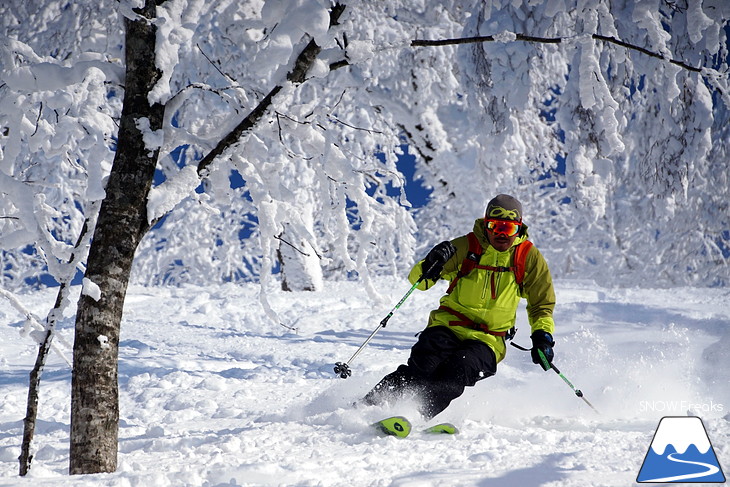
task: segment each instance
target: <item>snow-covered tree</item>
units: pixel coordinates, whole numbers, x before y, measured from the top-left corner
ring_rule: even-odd
[[[397,86],[388,75],[402,79],[404,69],[411,70],[410,82],[395,98],[412,102],[405,112],[422,114],[403,130],[422,157],[418,173],[433,190],[430,203],[417,215],[422,253],[441,238],[468,230],[474,217],[483,213],[485,202],[497,192],[513,193],[523,201],[532,236],[544,247],[554,274],[561,277],[593,277],[619,285],[727,284],[730,212],[724,211],[726,162],[712,154],[726,151],[728,140],[722,129],[728,122],[728,49],[726,36],[730,6],[725,2],[553,2],[489,2],[452,2],[439,9],[412,9],[383,6],[384,14],[403,22],[413,19],[413,37],[438,41],[410,43],[424,47],[398,50],[398,61],[388,64],[381,55],[370,62],[380,86]]]
[[[158,191],[160,206],[173,211],[142,243],[134,270],[139,282],[174,282],[269,277],[286,222],[294,240],[311,244],[325,275],[380,272],[403,267],[437,240],[466,229],[496,191],[512,192],[525,201],[533,238],[542,239],[556,276],[604,276],[608,267],[615,283],[645,281],[663,285],[679,282],[720,283],[728,280],[727,266],[707,265],[727,260],[727,219],[723,217],[722,158],[711,157],[727,144],[719,131],[727,118],[726,31],[728,7],[725,2],[548,2],[450,1],[434,6],[413,2],[348,2],[337,27],[328,30],[327,2],[303,1],[259,2],[167,2],[159,7],[163,79],[153,95],[168,101],[157,182],[174,181],[176,173],[195,164],[281,81],[308,39],[317,39],[323,48],[303,87],[277,93],[270,117],[212,170],[202,192],[183,187]],[[42,8],[19,2],[6,7],[3,59],[3,174],[24,184],[5,183],[3,226],[3,282],[11,287],[23,282],[45,262],[54,277],[76,240],[88,202],[99,198],[111,163],[122,94],[122,30],[115,4],[50,2]],[[417,156],[417,174],[432,191],[430,204],[418,212],[418,243],[413,254],[415,229],[397,162],[403,141]],[[412,40],[479,37],[486,41],[414,48]],[[691,222],[699,223],[692,239],[680,236]],[[120,3],[122,16],[135,3]]]

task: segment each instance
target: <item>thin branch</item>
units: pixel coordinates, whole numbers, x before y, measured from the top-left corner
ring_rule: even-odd
[[[604,42],[615,44],[628,49],[637,51],[655,58],[664,60],[690,71],[701,73],[702,69],[690,65],[683,61],[669,58],[663,55],[613,37],[594,34],[590,38]],[[498,40],[493,36],[477,36],[477,37],[442,39],[438,40],[416,39],[411,42],[411,47],[428,47],[452,45],[487,42],[494,42]],[[559,44],[567,39],[562,38],[550,38],[531,36],[520,34],[515,34],[515,41],[555,44]]]
[[[196,46],[201,53],[208,61],[223,77],[232,82],[235,81],[231,76],[225,73],[219,68],[217,64],[212,61],[206,54],[200,46],[199,43],[196,43]]]
[[[371,134],[375,133],[377,134],[381,134],[384,132],[376,130],[364,128],[355,126],[344,121],[330,114],[329,116],[331,120],[337,123],[339,123],[355,130],[365,131],[366,132]]]
[[[33,137],[37,133],[39,125],[39,122],[42,114],[43,106],[43,102],[40,102],[40,106],[37,119],[36,122],[35,129],[32,135],[30,136]]]
[[[224,92],[227,90],[236,90],[241,89],[241,86],[231,85],[224,87],[219,88],[215,88],[207,84],[198,82],[194,82],[187,85],[180,90],[173,96],[176,96],[185,91],[191,89],[197,89],[205,91],[209,91],[216,94],[225,99],[226,96]]]
[[[297,247],[283,238],[279,235],[274,237],[275,239],[279,240],[283,243],[288,245],[296,251],[302,255],[305,256],[309,257],[310,255]]]
[[[345,92],[346,94],[346,89],[342,91],[342,92],[334,106],[332,107],[332,111],[337,108],[343,99]]]
[[[669,61],[671,63],[690,71],[700,73],[702,72],[702,68],[697,68],[686,63],[680,60],[668,59],[665,56],[646,49],[620,40],[613,37],[611,37],[594,34],[591,38],[611,43],[630,49],[636,50],[652,57]]]
[[[277,123],[279,140],[282,146],[286,151],[290,158],[300,158],[304,160],[310,160],[314,157],[307,157],[296,153],[291,149],[287,145],[284,138],[281,122],[282,118],[289,120],[296,123],[305,124],[309,124],[309,122],[300,122],[288,116],[282,114],[277,111],[275,111]]]
[[[290,326],[283,323],[279,322],[279,325],[291,331],[296,334],[298,334],[299,330],[297,327]]]
[[[197,82],[193,82],[180,89],[179,91],[172,96],[171,100],[173,100],[184,93],[193,89],[211,92],[217,95],[237,113],[239,113],[241,107],[239,102],[238,109],[231,101],[232,97],[224,93],[225,90],[241,90],[242,88],[234,85],[223,87],[218,89],[204,83]]]
[[[429,47],[464,44],[487,42],[493,42],[498,40],[495,37],[490,35],[491,36],[481,36],[461,38],[441,39],[437,40],[417,39],[411,42],[411,47]],[[521,34],[515,34],[515,41],[535,42],[555,44],[561,43],[564,39],[560,38],[547,38],[528,36]]]
[[[279,117],[286,119],[294,123],[304,125],[308,125],[312,123],[308,121],[306,121],[302,122],[286,114],[282,113],[278,111],[274,111],[278,118]]]
[[[364,128],[358,127],[350,124],[341,120],[337,117],[328,112],[328,116],[331,120],[349,127],[356,130],[360,130],[365,131],[369,133],[376,133],[381,134],[384,132]],[[330,111],[333,112],[339,105],[342,101],[347,90],[343,90],[338,99]]]

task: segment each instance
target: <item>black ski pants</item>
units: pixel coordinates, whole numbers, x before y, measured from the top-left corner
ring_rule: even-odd
[[[483,342],[476,340],[461,340],[446,326],[433,326],[423,331],[412,349],[406,365],[401,365],[393,372],[384,377],[364,398],[366,404],[375,405],[391,400],[396,400],[408,393],[417,395],[420,400],[420,413],[429,420],[445,409],[451,402],[462,394],[466,386],[473,386],[477,381],[496,374],[496,358],[492,349]]]

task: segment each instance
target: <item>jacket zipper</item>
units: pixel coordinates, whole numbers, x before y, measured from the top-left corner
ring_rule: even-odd
[[[491,288],[491,299],[494,300],[496,299],[495,274],[496,271],[488,271],[488,273],[485,277],[485,282],[481,298],[483,300],[487,299],[488,288],[492,287]],[[492,267],[497,267],[497,255],[495,255]]]

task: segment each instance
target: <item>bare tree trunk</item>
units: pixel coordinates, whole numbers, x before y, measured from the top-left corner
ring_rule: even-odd
[[[29,472],[32,460],[31,445],[34,435],[37,416],[40,390],[40,383],[47,356],[50,352],[56,325],[63,312],[69,295],[69,284],[74,276],[77,262],[85,260],[86,254],[84,249],[88,242],[88,234],[96,219],[95,214],[98,207],[96,204],[91,204],[89,210],[92,214],[84,223],[76,244],[74,252],[69,261],[69,272],[62,280],[53,309],[49,312],[46,322],[46,334],[43,341],[40,345],[36,361],[29,378],[29,388],[26,413],[21,449],[19,475],[24,476]]]
[[[24,476],[29,472],[33,456],[31,454],[31,445],[34,435],[37,416],[39,397],[40,381],[45,364],[47,356],[50,350],[54,333],[55,321],[55,317],[47,321],[47,330],[44,340],[40,346],[34,367],[30,373],[29,388],[26,413],[24,420],[23,438],[21,448],[21,454],[19,458],[20,465],[19,472],[20,476]],[[55,305],[52,314],[61,307],[61,302],[66,291],[67,285],[63,283],[58,293]]]
[[[149,105],[148,94],[161,75],[155,64],[156,26],[151,22],[125,19],[126,34],[125,47],[126,74],[124,103],[120,125],[117,150],[91,245],[85,276],[101,289],[101,298],[97,301],[86,294],[80,297],[76,319],[72,383],[70,455],[69,472],[73,474],[111,472],[116,471],[119,409],[118,404],[118,348],[123,306],[135,251],[148,227],[146,205],[159,151],[145,148],[142,135],[136,125],[137,119],[148,118],[151,131],[161,129],[165,106],[159,104]],[[150,20],[155,17],[155,1],[146,0],[144,7],[134,11]]]

